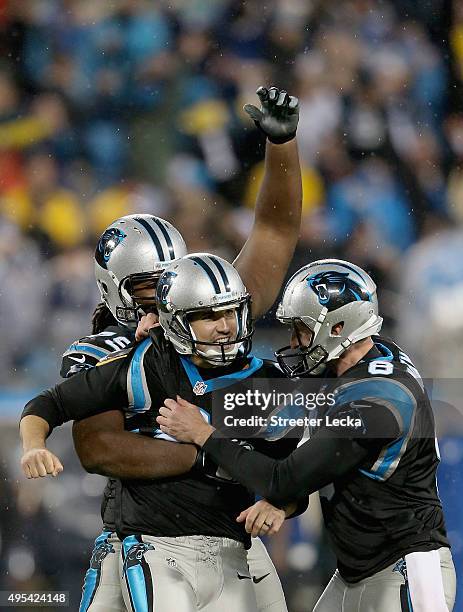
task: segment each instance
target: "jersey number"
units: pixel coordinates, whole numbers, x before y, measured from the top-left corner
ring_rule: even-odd
[[[387,361],[377,360],[369,362],[368,372],[373,375],[390,375],[393,373],[394,367],[393,363]],[[399,360],[405,367],[407,372],[416,379],[421,388],[424,389],[424,384],[418,371],[409,357],[403,351],[399,351]]]
[[[105,343],[109,346],[115,351],[118,351],[125,348],[132,343],[131,342],[128,338],[127,338],[123,336],[118,336],[120,337],[112,338],[110,341],[109,339],[105,340]]]
[[[392,375],[394,367],[392,363],[387,361],[373,360],[375,361],[370,362],[368,368],[368,372],[373,375]]]

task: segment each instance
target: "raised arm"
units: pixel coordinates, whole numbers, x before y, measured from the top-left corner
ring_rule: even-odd
[[[73,423],[73,435],[75,448],[82,465],[86,471],[110,477],[129,479],[157,479],[177,476],[190,471],[196,461],[197,451],[195,446],[188,444],[180,444],[163,440],[158,440],[124,430],[124,417],[121,411],[110,411]]]
[[[261,87],[257,92],[261,102],[261,110],[249,104],[245,108],[257,125],[267,136],[264,179],[256,202],[254,226],[250,235],[234,263],[253,298],[253,312],[255,318],[261,316],[270,308],[277,297],[293,255],[299,235],[301,219],[302,191],[301,176],[297,145],[295,137],[298,120],[298,103],[297,99],[275,88],[266,89]]]

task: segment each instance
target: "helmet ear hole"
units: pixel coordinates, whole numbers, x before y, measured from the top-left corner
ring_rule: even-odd
[[[331,329],[330,334],[332,336],[339,336],[341,333],[344,326],[344,320],[333,325]]]
[[[100,283],[102,288],[104,292],[104,293],[108,293],[108,288],[106,284],[106,283],[101,281]]]

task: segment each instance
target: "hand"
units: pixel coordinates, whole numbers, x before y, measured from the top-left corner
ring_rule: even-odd
[[[159,326],[159,322],[158,315],[153,313],[149,313],[141,317],[136,330],[135,337],[136,341],[142,340],[148,337],[150,329]]]
[[[243,107],[245,111],[254,121],[256,125],[268,138],[272,142],[276,144],[282,144],[294,138],[296,133],[299,117],[299,103],[298,98],[288,95],[286,91],[272,87],[268,89],[260,86],[256,92],[260,100],[261,104],[260,110],[255,105],[247,104]]]
[[[160,408],[160,414],[156,419],[160,427],[161,431],[168,434],[182,442],[190,442],[202,447],[215,429],[206,422],[198,407],[177,396],[177,400],[166,399],[163,407]]]
[[[260,500],[251,507],[241,512],[235,521],[240,522],[245,521],[245,528],[247,533],[254,537],[265,535],[273,535],[278,532],[285,520],[286,515],[285,511],[277,508],[265,500]]]
[[[64,470],[59,458],[46,448],[33,448],[24,453],[21,459],[21,466],[23,471],[27,478],[35,478],[44,477],[48,475],[56,476]]]

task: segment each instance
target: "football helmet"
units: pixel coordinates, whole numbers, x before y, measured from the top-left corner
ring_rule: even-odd
[[[293,377],[309,374],[319,374],[326,368],[326,363],[338,357],[351,345],[380,331],[383,319],[378,315],[378,303],[376,293],[376,285],[370,276],[358,266],[345,261],[334,259],[325,259],[316,261],[302,268],[288,281],[276,314],[277,319],[282,323],[291,325],[299,340],[299,347],[295,349],[288,346],[276,351],[275,355],[286,376]],[[310,346],[302,346],[298,327],[302,322],[311,332]],[[339,335],[332,334],[333,327],[342,322],[342,329]]]
[[[250,352],[253,329],[250,305],[250,297],[236,269],[227,261],[217,256],[204,253],[197,253],[188,255],[168,266],[160,278],[157,287],[157,303],[160,323],[167,339],[171,341],[177,352],[184,355],[198,354],[209,363],[216,366],[224,365],[232,361],[238,356],[245,356]],[[217,312],[234,309],[237,327],[236,339],[223,342],[208,342],[197,339],[190,323],[192,315],[208,309]]]
[[[141,315],[155,307],[155,298],[136,298],[136,288],[141,286],[145,288],[155,287],[159,277],[167,266],[187,253],[186,245],[180,233],[168,222],[158,217],[148,214],[135,214],[122,217],[113,222],[103,233],[98,242],[95,253],[95,275],[101,297],[119,324],[135,328]]]

